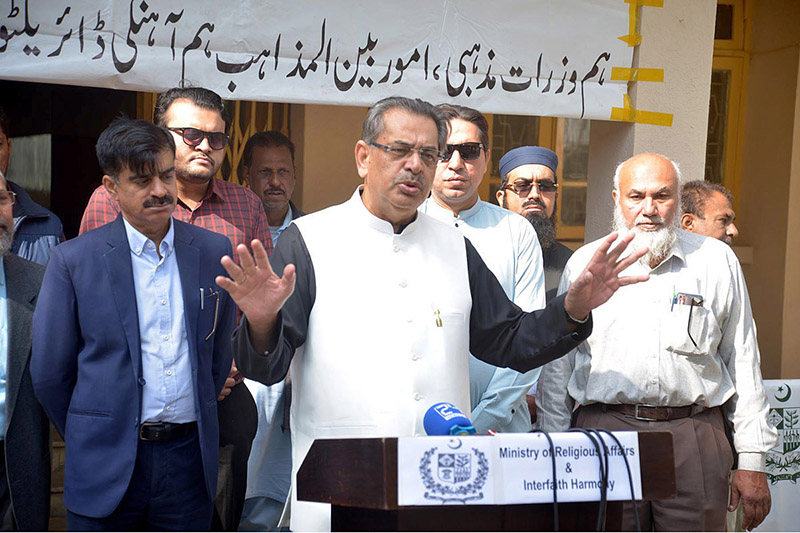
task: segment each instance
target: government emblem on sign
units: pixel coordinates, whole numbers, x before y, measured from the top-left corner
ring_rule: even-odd
[[[451,502],[465,503],[469,501],[483,499],[484,495],[482,489],[487,479],[489,471],[489,463],[484,453],[474,447],[468,451],[454,451],[462,446],[460,439],[453,439],[450,446],[451,450],[439,451],[438,447],[431,448],[425,452],[421,458],[419,472],[426,491],[424,495],[425,499],[438,500],[444,503]],[[434,461],[436,466],[435,474],[433,468]]]
[[[437,473],[440,481],[453,484],[463,482],[469,480],[471,473],[471,455],[467,453],[438,453],[438,469]]]
[[[779,442],[777,448],[782,450],[784,454],[792,452],[800,448],[800,409],[796,408],[792,409],[784,408],[774,408],[770,410],[769,419],[770,423],[778,430],[779,436]]]
[[[795,485],[800,477],[800,432],[800,408],[794,407],[774,407],[769,411],[768,419],[771,425],[777,430],[779,438],[778,444],[766,455],[766,475],[771,484],[775,484],[780,481],[789,481]],[[777,389],[778,394],[775,398],[779,404],[787,402],[791,396],[791,388],[786,384]]]

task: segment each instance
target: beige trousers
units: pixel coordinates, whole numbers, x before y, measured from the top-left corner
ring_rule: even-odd
[[[732,452],[725,434],[723,415],[720,407],[708,409],[692,417],[668,421],[649,422],[640,420],[612,411],[604,411],[600,405],[595,404],[578,408],[576,426],[583,428],[600,428],[612,431],[667,431],[672,433],[676,466],[677,497],[673,499],[641,502],[637,504],[642,531],[725,531],[729,486],[729,475],[733,462]],[[622,530],[627,531],[635,530],[631,503],[624,505]]]

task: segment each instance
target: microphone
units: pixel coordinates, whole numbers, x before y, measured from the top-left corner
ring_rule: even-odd
[[[476,430],[468,418],[464,413],[451,403],[447,402],[441,402],[431,406],[424,415],[423,424],[427,435],[464,435],[475,434]]]

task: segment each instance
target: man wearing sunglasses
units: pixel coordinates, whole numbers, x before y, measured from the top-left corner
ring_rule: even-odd
[[[556,174],[558,162],[557,154],[546,148],[534,146],[526,146],[513,149],[502,157],[499,164],[501,179],[500,188],[496,194],[497,201],[504,208],[519,214],[526,218],[536,232],[537,238],[542,250],[546,300],[550,301],[556,296],[559,283],[566,262],[572,254],[572,250],[557,241],[555,224],[558,186]],[[536,422],[536,385],[530,388],[525,397],[532,424]]]
[[[441,149],[446,146],[447,124],[429,102],[393,96],[375,103],[368,112],[354,151],[357,170],[364,182],[346,202],[295,220],[281,236],[271,260],[260,243],[254,243],[252,255],[244,244],[239,246],[240,264],[222,258],[229,277],[217,277],[217,283],[231,294],[246,316],[233,338],[236,358],[246,376],[268,385],[280,381],[291,367],[293,386],[291,416],[294,477],[315,438],[412,436],[424,433],[423,418],[429,406],[445,398],[464,411],[469,405],[469,352],[497,366],[509,366],[524,373],[576,346],[591,333],[590,311],[609,297],[619,286],[639,282],[646,278],[618,278],[618,273],[642,254],[636,253],[617,263],[628,241],[616,249],[599,251],[581,280],[544,310],[526,314],[513,304],[464,235],[417,210],[430,191]],[[329,505],[297,501],[297,491],[293,491],[291,503],[292,531],[318,531],[331,528]]]
[[[558,157],[556,153],[544,147],[532,146],[525,146],[511,150],[502,157],[499,164],[501,179],[500,188],[496,194],[497,201],[501,206],[525,217],[534,228],[542,251],[545,281],[546,298],[548,302],[556,296],[560,278],[567,261],[572,254],[572,250],[556,240],[556,218],[558,191],[557,173]]]
[[[526,311],[544,308],[545,301],[541,250],[532,227],[522,217],[480,199],[478,189],[486,171],[490,156],[488,145],[488,122],[478,110],[458,105],[442,104],[436,108],[448,122],[449,130],[445,152],[437,166],[430,197],[420,206],[420,211],[461,231],[470,241],[500,283],[509,299]],[[478,432],[528,432],[531,427],[531,418],[525,395],[540,376],[538,368],[523,374],[508,368],[497,368],[470,355],[469,362],[471,413],[471,420]]]
[[[263,242],[269,253],[272,249],[267,218],[258,196],[247,188],[230,182],[214,179],[223,162],[230,124],[222,99],[215,92],[200,87],[172,88],[159,95],[155,104],[154,122],[170,131],[175,141],[175,169],[177,181],[177,205],[172,216],[179,220],[225,235],[230,240],[236,255],[236,245],[257,239]],[[230,531],[236,531],[244,503],[246,487],[247,462],[257,427],[257,411],[253,400],[234,364],[230,374],[237,382],[230,394],[219,406],[221,457],[231,456],[221,460],[220,467],[232,481],[230,489],[221,486],[213,526]],[[119,212],[119,206],[101,184],[93,193],[85,210],[80,229],[81,234],[113,221]]]

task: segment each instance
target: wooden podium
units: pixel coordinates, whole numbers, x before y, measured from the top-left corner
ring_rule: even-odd
[[[553,531],[553,504],[497,505],[448,505],[424,507],[398,507],[397,438],[372,438],[368,439],[336,439],[315,441],[299,470],[297,478],[297,499],[332,504],[332,531]],[[641,462],[642,492],[644,499],[667,499],[676,497],[675,473],[672,435],[667,432],[647,432],[638,434]],[[565,531],[592,531],[596,529],[599,502],[559,503],[559,529]],[[607,502],[606,530],[620,530],[622,502]]]

